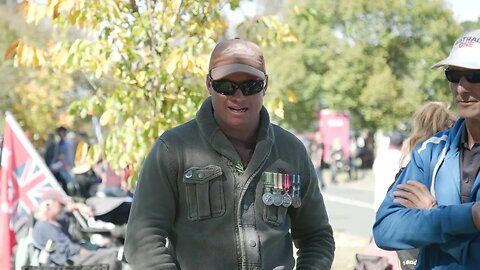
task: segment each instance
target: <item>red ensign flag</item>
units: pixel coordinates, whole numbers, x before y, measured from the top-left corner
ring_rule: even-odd
[[[0,236],[2,249],[0,247],[0,269],[11,269],[11,261],[13,248],[16,244],[15,234],[13,229],[16,220],[23,215],[32,213],[37,207],[44,190],[51,188],[62,189],[45,164],[12,115],[7,112],[3,132],[3,142],[1,154],[0,179]]]

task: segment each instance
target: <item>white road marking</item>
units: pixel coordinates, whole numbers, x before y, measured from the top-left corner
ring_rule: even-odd
[[[369,209],[374,210],[374,208],[373,204],[360,201],[346,198],[338,196],[326,194],[324,194],[326,193],[322,194],[324,199],[328,201],[345,204],[348,205],[365,208]]]

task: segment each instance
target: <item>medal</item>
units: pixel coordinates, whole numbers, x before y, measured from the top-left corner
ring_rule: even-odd
[[[292,178],[293,178],[292,183],[292,189],[293,187],[292,196],[292,203],[293,207],[298,208],[301,206],[300,189],[300,176],[298,175],[293,175]]]
[[[299,208],[301,205],[301,201],[299,197],[292,197],[292,206],[295,208]]]
[[[274,185],[273,199],[273,203],[275,206],[279,206],[282,205],[283,201],[283,196],[281,193],[282,188],[281,187],[282,183],[281,174],[277,173],[274,173],[274,177],[275,183],[274,181],[275,187]]]
[[[269,193],[264,193],[262,197],[262,202],[263,200],[264,204],[268,206],[273,204],[274,202],[274,198],[272,193],[268,192]]]
[[[281,193],[279,192],[274,192],[273,195],[273,203],[275,206],[279,206],[282,205],[283,201],[283,197]]]
[[[292,204],[292,199],[289,193],[291,184],[290,175],[286,174],[284,175],[283,176],[283,189],[284,191],[282,205],[283,206],[287,208]]]
[[[263,203],[268,206],[273,204],[274,198],[273,199],[273,194],[270,192],[273,186],[273,174],[268,172],[265,172],[262,176],[264,180],[264,188],[262,198]]]
[[[283,196],[282,206],[288,208],[292,203],[292,197],[287,193],[286,192]]]

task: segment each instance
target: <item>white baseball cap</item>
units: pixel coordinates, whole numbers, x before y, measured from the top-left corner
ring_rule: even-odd
[[[456,40],[450,52],[449,56],[445,59],[433,65],[432,68],[437,68],[441,66],[454,66],[461,67],[469,69],[480,69],[480,29],[477,29],[466,33]]]

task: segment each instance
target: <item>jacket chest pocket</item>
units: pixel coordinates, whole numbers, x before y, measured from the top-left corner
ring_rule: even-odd
[[[263,214],[263,218],[265,222],[269,224],[274,226],[278,226],[284,223],[287,215],[287,211],[288,209],[287,207],[271,205],[263,205],[264,209]]]
[[[183,175],[183,181],[185,185],[187,206],[188,210],[188,219],[192,221],[201,220],[221,216],[225,213],[225,203],[222,176],[222,169],[218,166],[210,165],[205,167],[192,167],[186,170]]]

